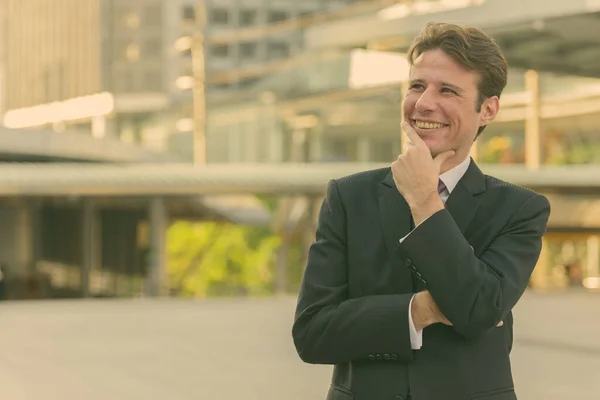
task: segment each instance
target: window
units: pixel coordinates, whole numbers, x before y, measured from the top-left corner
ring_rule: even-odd
[[[287,43],[279,42],[270,42],[268,48],[268,57],[271,59],[278,59],[285,58],[289,57],[289,46]]]
[[[256,57],[257,51],[257,43],[253,43],[249,42],[251,43],[242,43],[240,47],[240,56],[243,58],[252,58]]]
[[[148,38],[144,43],[143,49],[144,57],[152,59],[160,58],[162,54],[162,44],[159,38]]]
[[[229,54],[229,46],[225,45],[226,46],[213,46],[211,51],[211,55],[217,57],[227,57]]]
[[[133,91],[134,87],[134,77],[132,72],[128,70],[120,71],[114,73],[114,85],[113,90],[117,93],[128,93]]]
[[[219,8],[216,8],[212,9],[210,21],[211,22],[215,24],[228,24],[229,20],[229,12],[227,9]]]
[[[394,152],[396,146],[394,146],[394,139],[372,138],[370,142],[369,150],[370,152],[368,161],[375,162],[390,162],[390,160],[394,160],[397,155]]]
[[[195,10],[193,6],[191,5],[187,5],[189,6],[184,6],[182,10],[182,19],[185,21],[191,22],[195,20]]]
[[[288,19],[288,13],[284,11],[278,10],[270,10],[268,14],[268,22],[271,23],[278,22],[283,20]]]
[[[334,137],[329,137],[327,138],[323,138],[323,157],[322,161],[329,162],[354,162],[358,160],[357,138],[353,137],[342,138]]]
[[[240,22],[241,26],[248,26],[256,24],[258,15],[256,10],[242,10],[240,14]]]
[[[143,75],[143,84],[142,91],[163,91],[163,79],[160,69],[151,69],[146,71]]]
[[[160,3],[145,2],[144,7],[143,18],[144,26],[148,27],[159,28],[162,26],[162,7]]]
[[[140,24],[140,19],[138,14],[134,12],[129,12],[131,13],[127,13],[124,17],[124,24],[130,29],[135,29],[139,28]]]
[[[125,56],[128,61],[133,62],[138,61],[140,57],[140,46],[137,44],[133,43],[128,45],[125,51]]]

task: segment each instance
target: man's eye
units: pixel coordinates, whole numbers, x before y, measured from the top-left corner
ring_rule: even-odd
[[[416,89],[418,90],[423,89],[423,85],[419,84],[414,84],[409,87],[412,89]]]
[[[449,88],[444,88],[443,87],[442,92],[446,93],[450,93],[455,94],[457,93],[453,90]]]

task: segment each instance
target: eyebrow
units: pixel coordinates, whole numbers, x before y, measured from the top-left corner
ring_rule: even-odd
[[[458,86],[445,82],[441,81],[443,82],[439,82],[439,86],[447,87],[457,92],[458,93],[463,93],[464,91],[463,89]],[[415,79],[410,81],[410,85],[417,84],[423,84],[426,82],[422,79]]]

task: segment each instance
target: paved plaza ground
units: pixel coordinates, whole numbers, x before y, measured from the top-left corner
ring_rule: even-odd
[[[324,399],[332,367],[305,365],[297,358],[290,336],[295,297],[266,299],[235,299],[200,301],[168,300],[91,300],[8,302],[0,304],[2,354],[0,358],[0,398],[10,400],[163,400],[211,399],[303,400]],[[512,359],[517,391],[520,400],[597,400],[600,396],[600,294],[573,292],[560,294],[527,294],[515,310],[515,346]]]

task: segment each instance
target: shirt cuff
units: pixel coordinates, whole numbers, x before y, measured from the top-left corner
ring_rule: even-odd
[[[414,294],[409,304],[409,327],[411,346],[412,350],[417,350],[421,349],[422,345],[422,330],[417,331],[413,321],[411,308],[414,298]]]
[[[399,240],[399,243],[401,243],[416,229],[423,223],[432,216],[429,216],[426,218],[410,232],[405,236]]]

